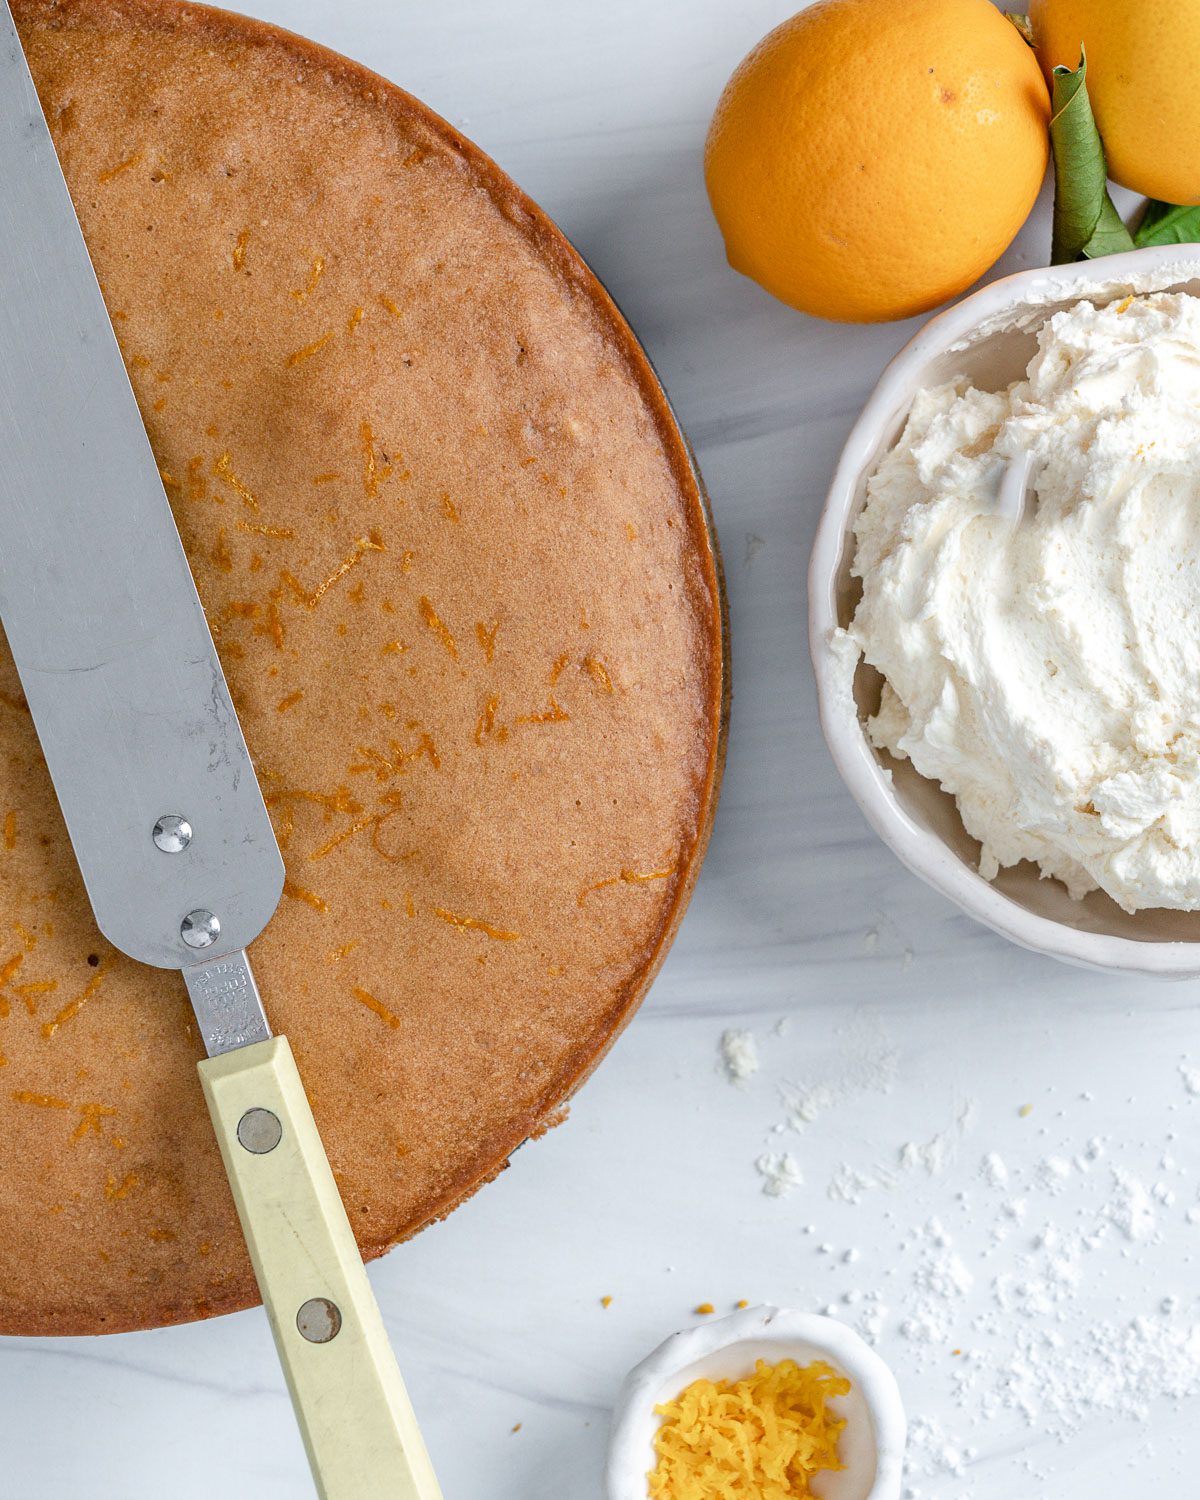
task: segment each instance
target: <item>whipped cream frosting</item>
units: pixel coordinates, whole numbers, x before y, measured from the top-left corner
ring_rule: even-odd
[[[1200,300],[1184,294],[1151,294],[1100,307],[1084,302],[1045,321],[1025,379],[1000,392],[982,392],[962,380],[919,394],[899,442],[877,466],[856,529],[855,572],[864,591],[843,646],[859,651],[885,678],[881,706],[868,725],[872,740],[954,794],[966,829],[980,842],[983,876],[1028,858],[1078,897],[1099,886],[1125,908],[1200,909]],[[1029,455],[1032,488],[1023,517],[1014,521],[998,503],[1004,474]]]

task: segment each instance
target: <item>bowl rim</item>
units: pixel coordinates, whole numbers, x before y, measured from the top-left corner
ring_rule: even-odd
[[[642,1448],[642,1420],[661,1395],[663,1386],[685,1368],[741,1343],[779,1342],[807,1346],[818,1351],[857,1385],[870,1418],[876,1453],[876,1476],[865,1500],[896,1500],[900,1492],[908,1425],[896,1378],[887,1363],[848,1325],[833,1317],[762,1304],[671,1334],[627,1374],[615,1403],[605,1474],[607,1500],[634,1500],[629,1487],[631,1476],[645,1475],[646,1454]]]
[[[1178,978],[1200,976],[1200,942],[1130,938],[1089,931],[1025,909],[964,863],[938,834],[914,821],[899,802],[887,773],[868,746],[862,721],[845,694],[845,664],[831,642],[838,625],[837,586],[843,570],[845,536],[859,478],[876,454],[882,433],[917,392],[917,376],[932,358],[1014,326],[1021,312],[1102,293],[1109,301],[1126,291],[1167,290],[1200,278],[1200,247],[1150,247],[1092,261],[1026,270],[992,282],[927,321],[888,364],[850,432],[835,469],[816,532],[808,572],[808,627],[822,730],[838,772],[873,829],[906,866],[974,918],[1019,945],[1073,964],[1115,972]]]

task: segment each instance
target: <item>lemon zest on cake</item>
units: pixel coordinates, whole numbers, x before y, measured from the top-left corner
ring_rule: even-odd
[[[315,609],[327,591],[359,563],[368,551],[386,551],[386,545],[378,532],[373,530],[365,537],[360,538],[356,541],[352,550],[324,580],[306,597],[305,602],[308,608]]]
[[[479,932],[490,939],[500,941],[514,941],[520,938],[520,933],[498,928],[481,919],[468,916],[463,916],[441,908],[435,908],[433,914],[441,920],[461,930]]]
[[[141,1180],[135,1172],[129,1172],[119,1183],[115,1175],[109,1172],[105,1187],[105,1198],[109,1201],[120,1201],[127,1197],[132,1190],[139,1185]]]
[[[418,602],[419,611],[425,624],[436,636],[453,659],[458,660],[458,652],[456,640],[449,628],[438,614],[432,602],[426,596],[421,596]]]
[[[27,1090],[14,1090],[12,1096],[16,1102],[32,1104],[43,1108],[66,1109],[70,1108],[69,1102],[52,1095],[42,1094]]]
[[[605,664],[599,658],[592,655],[584,656],[582,665],[597,684],[602,688],[604,692],[610,695],[615,691],[611,676]]]
[[[259,502],[252,490],[241,480],[233,469],[231,453],[227,450],[215,460],[214,471],[239,497],[248,508],[254,511],[259,510]]]
[[[651,1500],[733,1500],[734,1496],[753,1495],[758,1500],[809,1500],[811,1478],[819,1472],[843,1468],[836,1449],[846,1421],[829,1410],[829,1400],[849,1393],[851,1382],[820,1360],[801,1368],[793,1359],[772,1365],[758,1359],[753,1375],[738,1381],[696,1379],[675,1400],[658,1405],[654,1411],[664,1419],[653,1440],[658,1463],[647,1476]]]
[[[324,257],[319,255],[314,258],[306,285],[302,288],[292,290],[291,295],[296,301],[303,302],[315,291],[325,269],[325,262]]]
[[[347,827],[331,837],[326,843],[309,855],[311,862],[324,858],[340,845],[372,825],[376,820],[375,815],[367,815],[356,820]]]
[[[288,527],[277,527],[264,524],[258,524],[249,522],[244,519],[237,519],[236,528],[240,531],[266,538],[285,540],[294,539],[295,533],[293,529]]]
[[[577,905],[583,906],[588,896],[601,890],[620,884],[642,884],[670,878],[676,871],[677,865],[673,863],[666,868],[644,872],[626,868],[621,870],[618,875],[604,879],[582,888],[577,898]]]
[[[359,986],[353,986],[352,993],[356,999],[393,1029],[399,1029],[401,1025],[400,1019],[372,994]]]
[[[317,894],[297,884],[289,879],[284,881],[283,894],[288,897],[306,904],[319,913],[324,914],[329,911],[328,903]]]
[[[71,1143],[75,1144],[90,1134],[102,1135],[101,1122],[103,1118],[116,1116],[118,1112],[114,1107],[102,1105],[94,1102],[86,1102],[77,1106],[81,1118],[70,1138]]]
[[[123,173],[139,164],[143,159],[144,153],[139,151],[119,162],[112,167],[99,173],[97,181],[103,184],[110,182]]]
[[[360,442],[363,455],[363,487],[367,498],[377,498],[382,483],[392,475],[393,467],[386,459],[382,462],[375,456],[376,441],[372,427],[368,420],[363,420],[360,425]]]
[[[550,695],[548,699],[548,705],[546,709],[517,717],[514,722],[518,725],[532,725],[570,722],[570,714],[560,706],[554,696]]]
[[[61,1026],[75,1018],[84,1007],[98,992],[106,976],[116,962],[116,954],[110,953],[101,962],[79,995],[69,1002],[50,1020],[43,1024],[41,1030],[44,1039],[49,1040]]]
[[[285,363],[287,367],[292,368],[311,358],[326,346],[334,336],[334,330],[328,330],[310,343],[291,352],[286,358]]]

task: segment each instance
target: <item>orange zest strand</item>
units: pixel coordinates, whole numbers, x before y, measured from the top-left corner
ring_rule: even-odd
[[[334,336],[334,330],[329,330],[309,344],[290,353],[285,360],[285,365],[290,368],[294,367],[311,358],[327,345]]]
[[[114,1116],[118,1113],[115,1108],[101,1105],[97,1103],[85,1103],[78,1106],[81,1118],[70,1138],[72,1145],[90,1134],[102,1135],[101,1119]]]
[[[215,473],[234,491],[249,509],[256,511],[260,508],[257,498],[251,490],[238,476],[233,469],[231,452],[225,451],[216,460],[214,466]]]
[[[13,986],[13,993],[22,999],[26,1007],[28,1014],[32,1016],[36,1013],[36,997],[43,994],[55,993],[59,986],[57,980],[51,979]]]
[[[15,847],[17,840],[17,819],[15,810],[9,810],[5,816],[3,826],[3,842],[6,850],[11,850]]]
[[[448,627],[438,614],[431,601],[426,596],[421,596],[418,602],[419,611],[425,624],[438,638],[443,646],[454,660],[458,659],[457,644],[453,635]]]
[[[244,519],[237,519],[236,528],[240,531],[270,539],[291,540],[296,536],[293,528],[283,527],[277,527],[249,522]]]
[[[526,725],[570,722],[570,714],[560,706],[554,697],[550,695],[547,709],[542,711],[516,717],[515,723],[519,725]]]
[[[235,272],[239,272],[244,268],[247,248],[250,236],[249,228],[243,228],[237,237],[232,253],[232,265]]]
[[[605,879],[583,888],[577,898],[577,904],[582,908],[587,897],[596,892],[622,883],[636,885],[670,878],[677,871],[674,863],[667,868],[646,872],[641,872],[631,869],[622,869],[618,875]]]
[[[397,740],[391,740],[386,754],[364,745],[358,746],[358,754],[364,757],[364,763],[352,765],[349,769],[353,773],[374,772],[378,781],[383,782],[403,772],[407,765],[420,758],[425,757],[436,771],[440,768],[441,762],[434,743],[428,732],[422,732],[415,746],[406,750]],[[414,723],[410,728],[418,727]]]
[[[386,545],[377,531],[371,531],[368,536],[357,540],[352,551],[314,591],[304,600],[308,608],[316,608],[327,591],[360,562],[365,554],[370,551],[386,551]]]
[[[325,270],[325,259],[321,256],[316,256],[313,261],[307,283],[304,288],[292,290],[291,295],[296,301],[303,302],[315,291]]]
[[[355,836],[376,821],[373,814],[358,819],[346,828],[333,836],[323,845],[308,856],[312,862],[324,858],[343,843]]]
[[[401,1025],[400,1019],[372,994],[359,986],[354,986],[352,990],[353,995],[358,1001],[382,1020],[392,1029],[399,1029]]]
[[[353,334],[361,322],[364,316],[364,307],[358,306],[353,309],[347,322],[346,330],[347,334]]]
[[[385,849],[380,842],[380,833],[388,821],[403,810],[403,801],[400,793],[393,790],[384,794],[382,801],[389,806],[389,810],[374,817],[371,835],[371,846],[378,855],[390,863],[397,864],[416,857],[419,851],[413,850],[395,854]]]
[[[144,153],[137,152],[108,169],[99,173],[97,180],[103,184],[110,182],[123,173],[139,164],[143,159]]]
[[[487,662],[491,663],[494,656],[496,637],[501,623],[497,621],[492,623],[490,627],[481,622],[476,622],[475,631],[477,640]]]
[[[521,937],[518,932],[501,929],[481,919],[457,914],[441,908],[435,908],[433,914],[441,920],[461,930],[479,932],[490,939],[498,941],[516,941]]]
[[[320,793],[301,788],[276,788],[264,794],[264,800],[268,808],[290,801],[305,801],[321,807],[328,813],[338,813],[353,816],[363,811],[363,805],[353,798],[348,787],[339,786],[334,793]]]
[[[392,475],[393,469],[392,465],[385,461],[381,462],[376,456],[376,442],[370,422],[364,419],[360,426],[360,441],[363,458],[363,487],[367,498],[377,498],[382,483]]]
[[[48,1040],[52,1037],[60,1027],[76,1017],[88,1002],[95,997],[108,973],[113,967],[116,961],[116,954],[110,953],[103,959],[82,991],[50,1020],[44,1023],[41,1029],[43,1037]]]
[[[606,666],[600,659],[589,654],[583,660],[583,666],[589,674],[601,687],[605,693],[612,694],[614,690],[612,679]]]
[[[43,1108],[66,1109],[71,1108],[69,1102],[56,1096],[25,1090],[15,1090],[11,1095],[16,1102],[35,1105]]]
[[[141,1180],[135,1172],[129,1172],[119,1183],[114,1174],[109,1173],[105,1187],[105,1198],[109,1201],[120,1201],[126,1198],[133,1189],[140,1184]]]
[[[284,881],[283,894],[291,899],[303,902],[319,913],[324,914],[329,911],[328,903],[320,896],[290,880]]]
[[[282,698],[276,705],[276,711],[280,713],[286,712],[302,700],[304,696],[303,690],[297,690]]]
[[[474,736],[476,745],[482,745],[485,738],[494,736],[500,740],[507,739],[507,729],[502,725],[497,728],[496,717],[500,700],[498,695],[492,693],[485,701],[484,707],[475,727]]]

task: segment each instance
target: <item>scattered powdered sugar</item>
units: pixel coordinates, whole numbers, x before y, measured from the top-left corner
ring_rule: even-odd
[[[952,1126],[937,1133],[925,1144],[907,1142],[899,1149],[900,1166],[905,1170],[923,1169],[930,1175],[940,1175],[956,1156],[961,1139],[970,1132],[975,1122],[977,1107],[973,1101],[969,1100],[958,1106]]]
[[[888,1093],[894,1083],[898,1067],[898,1057],[877,1018],[865,1013],[838,1032],[838,1039],[843,1045],[843,1054],[836,1067],[824,1075],[805,1081],[786,1081],[780,1085],[780,1096],[784,1106],[787,1126],[800,1132],[832,1107],[843,1104],[867,1092]]]
[[[1005,1186],[1009,1179],[1008,1169],[1004,1159],[995,1151],[986,1154],[981,1164],[979,1176],[991,1187],[998,1188]]]
[[[922,1143],[907,1141],[898,1148],[894,1165],[877,1162],[866,1168],[843,1162],[836,1167],[827,1185],[827,1195],[831,1200],[857,1205],[868,1192],[897,1189],[907,1173],[922,1172],[932,1177],[941,1176],[957,1158],[961,1141],[974,1127],[977,1109],[974,1101],[967,1100],[958,1106],[951,1124]]]
[[[906,1500],[922,1500],[927,1492],[914,1480],[944,1477],[962,1477],[967,1471],[967,1466],[975,1456],[975,1450],[961,1445],[950,1436],[936,1419],[919,1415],[909,1423],[908,1448],[905,1470],[909,1483],[905,1491]]]
[[[953,1327],[958,1315],[956,1304],[969,1295],[974,1283],[974,1277],[952,1246],[951,1240],[939,1220],[933,1218],[923,1228],[916,1231],[904,1248],[916,1247],[917,1263],[911,1277],[911,1292],[906,1302],[907,1312],[898,1330],[903,1338],[915,1343],[944,1345],[952,1336]]]
[[[1189,1235],[1200,1250],[1200,1190],[1187,1152],[1170,1132],[1162,1143],[1111,1139],[1088,1130],[1061,1124],[1071,1111],[1038,1108],[1035,1125],[1014,1099],[1007,1123],[973,1103],[957,1102],[944,1128],[897,1144],[890,1159],[836,1164],[829,1179],[822,1222],[820,1194],[808,1189],[771,1208],[771,1222],[816,1261],[799,1285],[810,1287],[813,1306],[853,1327],[894,1365],[910,1415],[906,1500],[971,1500],[976,1444],[1001,1445],[1027,1475],[1012,1490],[1022,1500],[1048,1500],[1056,1491],[1049,1443],[1067,1443],[1080,1434],[1145,1421],[1158,1402],[1200,1399],[1200,1298],[1191,1286],[1181,1294],[1165,1289],[1156,1261]],[[874,1086],[888,1092],[896,1056],[874,1032],[874,1068],[863,1068],[861,1047],[847,1068],[785,1087],[786,1120],[771,1131],[800,1131],[825,1174],[830,1148],[857,1139],[865,1155],[871,1137],[858,1135],[853,1109],[816,1130],[824,1110],[854,1101]],[[788,1151],[764,1150],[755,1163],[765,1195],[780,1200],[804,1186],[799,1161]],[[846,1246],[847,1217],[870,1193],[877,1198],[857,1210],[873,1227]],[[1180,1062],[1187,1108],[1200,1096],[1200,1071]],[[1002,1146],[965,1157],[964,1143],[987,1129]],[[937,1420],[921,1407],[933,1403]]]
[[[734,1084],[743,1085],[758,1071],[760,1066],[757,1043],[752,1032],[747,1030],[729,1029],[723,1033],[720,1044],[720,1053],[728,1077]]]
[[[1113,1169],[1113,1192],[1105,1211],[1109,1219],[1128,1239],[1136,1241],[1152,1239],[1156,1233],[1156,1215],[1151,1196],[1142,1183],[1125,1170]]]
[[[791,1153],[780,1153],[764,1152],[755,1162],[756,1169],[763,1179],[763,1193],[772,1197],[782,1197],[794,1188],[803,1184],[803,1177],[798,1163]]]
[[[1180,1063],[1178,1070],[1188,1094],[1194,1096],[1200,1096],[1200,1068],[1190,1065],[1185,1061]]]

